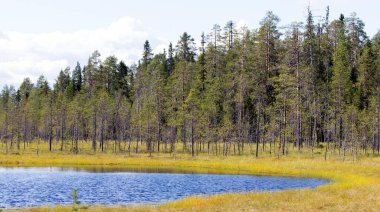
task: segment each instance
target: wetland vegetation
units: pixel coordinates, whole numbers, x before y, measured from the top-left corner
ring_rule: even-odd
[[[121,177],[110,182],[102,178],[96,185],[101,187],[87,192],[100,192],[107,188],[112,189],[111,196],[101,196],[106,201],[86,201],[90,196],[83,193],[83,188],[74,191],[76,210],[107,211],[135,210],[172,211],[184,210],[199,211],[283,210],[376,211],[380,206],[380,105],[380,33],[371,38],[366,35],[363,21],[354,14],[331,18],[328,6],[324,17],[317,20],[308,8],[305,23],[294,22],[286,27],[279,27],[279,17],[268,11],[257,29],[239,28],[231,21],[224,26],[214,25],[209,33],[202,33],[197,46],[193,37],[184,31],[179,40],[160,53],[154,54],[148,40],[142,47],[142,58],[133,65],[129,65],[112,55],[102,60],[99,51],[93,51],[84,67],[78,63],[73,69],[68,67],[60,71],[52,87],[42,75],[35,84],[27,77],[19,87],[5,86],[0,94],[0,165],[4,167],[36,167],[24,172],[21,178],[10,175],[20,169],[0,168],[0,183],[7,183],[11,193],[0,192],[6,202],[1,207],[20,207],[25,202],[12,197],[19,183],[36,171],[52,167],[98,170],[99,177],[106,170],[154,170],[158,172],[179,172],[192,174],[183,176],[180,188],[187,190],[181,194],[152,200],[160,205],[124,205],[126,198],[112,200],[124,195]],[[227,189],[241,178],[256,179],[249,175],[276,176],[325,179],[332,182],[314,189],[298,189],[273,192],[260,192],[246,184],[239,189]],[[74,209],[67,205],[68,192],[61,205],[31,205],[30,211],[68,211]],[[47,182],[37,178],[27,182],[28,186],[41,183],[38,188],[66,181],[57,179],[69,171],[58,174],[50,173]],[[204,182],[208,185],[217,183],[222,188],[205,193],[199,188]],[[217,181],[228,175],[199,175],[206,174],[228,174],[234,180]],[[133,185],[133,189],[148,183],[147,179]],[[81,199],[92,206],[77,206]],[[217,177],[212,179],[193,179],[197,176]],[[221,191],[244,192],[222,194]],[[200,194],[217,194],[209,196],[196,196]],[[109,208],[102,204],[115,203]],[[39,202],[37,197],[30,202]],[[162,200],[177,200],[170,203]]]

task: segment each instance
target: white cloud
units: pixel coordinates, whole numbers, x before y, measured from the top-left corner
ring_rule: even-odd
[[[334,1],[330,0],[297,0],[297,2],[303,6],[308,6],[309,4],[312,8],[314,6],[318,6],[322,5],[326,6],[332,3],[333,2],[334,4],[339,3],[343,3],[347,1],[350,1],[348,0],[332,0]]]
[[[149,40],[155,52],[162,51],[162,48],[166,46],[168,42],[154,34],[153,30],[146,27],[139,21],[129,17],[124,17],[113,23],[107,27],[90,30],[83,30],[67,33],[58,32],[38,33],[0,32],[0,86],[7,84],[18,86],[25,77],[30,77],[34,82],[42,73],[52,83],[57,76],[59,71],[67,66],[74,66],[78,60],[83,65],[86,63],[89,56],[94,50],[99,50],[103,58],[110,55],[114,55],[123,60],[128,64],[135,62],[141,57],[143,44],[145,40]]]
[[[248,25],[248,24],[246,20],[242,19],[241,19],[236,23],[238,24],[236,24],[238,29],[244,28],[249,26]]]

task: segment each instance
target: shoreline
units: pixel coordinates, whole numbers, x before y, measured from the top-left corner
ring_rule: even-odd
[[[11,155],[0,155],[1,167],[37,167],[46,167],[57,166],[63,168],[143,168],[159,170],[180,170],[194,173],[225,174],[243,174],[261,176],[298,177],[318,178],[328,180],[328,184],[313,189],[289,190],[269,192],[229,193],[202,197],[192,196],[182,199],[157,205],[119,206],[91,206],[87,209],[92,211],[117,210],[150,211],[191,210],[200,211],[204,209],[211,211],[220,208],[228,208],[232,210],[251,209],[255,208],[259,210],[265,209],[264,203],[257,203],[260,199],[268,196],[272,203],[279,205],[284,204],[293,207],[298,205],[285,200],[296,194],[303,193],[310,195],[321,193],[341,193],[350,192],[368,187],[380,187],[380,181],[378,177],[380,173],[379,158],[365,158],[359,163],[344,162],[335,160],[331,161],[324,161],[320,159],[296,158],[285,158],[278,160],[271,158],[255,158],[243,156],[231,156],[226,158],[222,157],[202,155],[194,158],[178,154],[175,159],[171,155],[162,154],[155,156],[141,155],[137,157],[128,157],[117,155],[51,155],[47,154],[36,156],[18,155],[18,159]],[[16,210],[39,211],[66,211],[72,209],[67,206],[48,206],[41,208],[16,209]],[[334,197],[336,201],[349,201],[349,204],[360,205],[361,207],[372,206],[354,199],[360,198],[359,194],[354,198],[344,197]],[[340,207],[345,207],[333,202],[321,202],[312,204],[330,205],[325,209]],[[240,202],[238,206],[230,207],[224,203],[234,204],[234,201]],[[308,204],[307,200],[313,203],[313,199],[303,199],[305,208]],[[251,201],[256,202],[257,207],[251,207]],[[207,205],[207,208],[200,207],[200,203]],[[215,201],[221,198],[223,202]],[[66,161],[64,163],[56,161]],[[317,209],[313,207],[309,209]]]

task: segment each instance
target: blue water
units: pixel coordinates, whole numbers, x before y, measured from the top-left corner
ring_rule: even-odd
[[[83,204],[96,204],[109,205],[119,204],[123,205],[130,204],[155,204],[174,200],[193,195],[208,195],[229,192],[268,191],[301,188],[312,188],[326,184],[327,181],[320,179],[314,179],[241,175],[192,174],[164,173],[112,172],[94,172],[83,170],[66,169],[56,168],[0,168],[0,208],[9,208],[30,207],[52,205],[65,205],[73,203],[70,195],[76,187],[78,190],[79,201]]]

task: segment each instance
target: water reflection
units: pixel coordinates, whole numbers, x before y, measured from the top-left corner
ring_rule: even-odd
[[[84,204],[124,205],[131,204],[155,204],[175,200],[193,195],[208,195],[231,192],[268,191],[301,188],[313,188],[328,183],[326,180],[316,179],[239,175],[199,174],[189,172],[185,173],[180,170],[171,169],[143,168],[138,167],[134,168],[109,168],[103,167],[81,168],[63,168],[52,167],[48,168],[0,168],[0,208],[8,208],[31,207],[60,204],[61,205],[71,204],[72,200],[70,195],[75,187],[78,189],[79,200]]]

